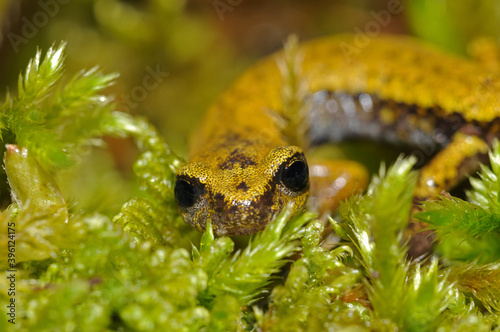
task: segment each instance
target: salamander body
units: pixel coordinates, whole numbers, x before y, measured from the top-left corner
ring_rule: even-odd
[[[416,192],[416,198],[424,198],[454,187],[464,176],[477,168],[480,156],[485,154],[492,141],[500,133],[500,77],[480,63],[448,54],[408,37],[386,36],[373,39],[363,48],[353,48],[354,35],[340,35],[311,41],[300,46],[301,76],[306,86],[303,98],[304,122],[307,126],[303,134],[306,147],[351,139],[367,139],[396,144],[405,144],[415,147],[415,153],[428,156],[439,151],[422,169]],[[283,76],[276,62],[284,54],[278,53],[262,60],[241,76],[209,109],[200,127],[193,135],[189,162],[178,171],[175,192],[182,216],[186,222],[201,230],[205,229],[206,221],[211,219],[216,235],[236,235],[249,234],[262,230],[275,214],[292,201],[295,211],[303,207],[308,196],[309,180],[308,166],[303,148],[290,144],[274,114],[281,114],[284,108],[282,94]]]

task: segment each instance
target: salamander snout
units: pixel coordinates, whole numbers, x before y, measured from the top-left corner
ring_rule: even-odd
[[[292,201],[296,210],[300,209],[304,204],[307,198],[309,183],[309,172],[307,162],[301,150],[293,146],[274,148],[259,161],[246,166],[235,164],[231,167],[218,167],[207,163],[193,162],[189,163],[178,171],[175,187],[175,195],[181,214],[186,222],[200,230],[204,230],[208,219],[212,222],[214,232],[218,235],[247,235],[263,230],[275,214],[279,212],[285,205]]]

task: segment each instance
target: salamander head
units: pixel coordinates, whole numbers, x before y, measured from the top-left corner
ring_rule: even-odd
[[[247,235],[263,230],[275,214],[280,211],[290,202],[294,202],[294,211],[300,209],[305,203],[308,194],[309,178],[307,162],[301,149],[294,146],[283,146],[275,148],[257,159],[254,152],[236,148],[228,150],[225,154],[207,162],[207,160],[192,161],[181,168],[176,175],[175,196],[182,216],[186,222],[201,231],[205,229],[207,221],[211,220],[215,235]]]

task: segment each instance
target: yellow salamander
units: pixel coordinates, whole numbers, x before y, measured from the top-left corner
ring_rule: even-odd
[[[394,144],[402,143],[414,147],[415,155],[429,157],[437,153],[422,169],[416,192],[416,198],[425,198],[453,187],[465,176],[477,168],[480,156],[484,156],[494,137],[500,136],[500,77],[481,63],[447,54],[408,37],[400,36],[384,36],[372,39],[364,48],[355,47],[353,35],[340,35],[307,42],[300,47],[302,80],[306,83],[304,98],[306,110],[304,139],[308,146],[351,139],[367,139]],[[180,211],[185,221],[200,230],[205,228],[207,220],[211,220],[216,235],[236,235],[249,234],[262,230],[272,217],[288,203],[293,201],[295,210],[302,208],[308,196],[309,180],[309,168],[302,149],[289,143],[273,113],[278,114],[283,110],[282,92],[283,78],[276,62],[283,53],[278,53],[259,62],[239,78],[210,108],[200,128],[194,133],[189,162],[178,171],[175,192]]]

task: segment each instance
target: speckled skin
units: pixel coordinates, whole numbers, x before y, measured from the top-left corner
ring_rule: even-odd
[[[293,200],[295,209],[302,207],[306,201],[308,193],[306,189],[298,193],[291,192],[278,181],[280,166],[284,163],[289,163],[298,158],[304,158],[302,151],[299,147],[281,145],[277,147],[267,146],[266,141],[256,140],[245,140],[235,137],[229,141],[223,141],[204,152],[200,154],[178,172],[178,178],[185,179],[203,188],[203,194],[193,207],[181,209],[184,220],[200,230],[205,228],[207,219],[212,221],[214,232],[219,235],[246,235],[261,231],[276,212],[278,212],[287,204]]]
[[[340,35],[305,43],[300,49],[303,59],[303,74],[308,86],[308,99],[321,91],[345,94],[359,99],[363,94],[384,102],[376,113],[376,121],[371,118],[363,123],[390,127],[399,126],[401,130],[394,130],[393,137],[417,145],[420,139],[435,143],[433,149],[441,151],[423,168],[417,190],[417,197],[427,197],[455,185],[459,178],[477,167],[477,155],[485,153],[493,138],[498,136],[498,117],[500,113],[500,81],[498,76],[487,70],[479,63],[449,55],[408,37],[385,36],[372,39],[365,47],[355,48],[354,35]],[[259,62],[237,80],[208,111],[200,127],[192,136],[191,161],[178,171],[178,177],[198,181],[204,188],[203,198],[192,208],[180,210],[186,221],[201,230],[205,227],[207,219],[211,219],[216,233],[222,235],[249,234],[263,229],[273,215],[289,202],[295,202],[295,209],[302,207],[306,201],[307,191],[291,196],[275,181],[280,164],[303,152],[297,147],[288,145],[270,113],[282,111],[282,77],[276,63],[279,53]],[[312,144],[330,139],[319,138],[313,129],[308,131],[308,139]],[[350,106],[339,102],[341,118],[346,119],[345,113]],[[318,125],[314,119],[309,119],[311,129]],[[361,103],[357,102],[356,112],[360,112]],[[438,123],[441,131],[436,135],[435,129]],[[362,137],[362,125],[357,136]],[[382,129],[378,135],[385,135]]]

